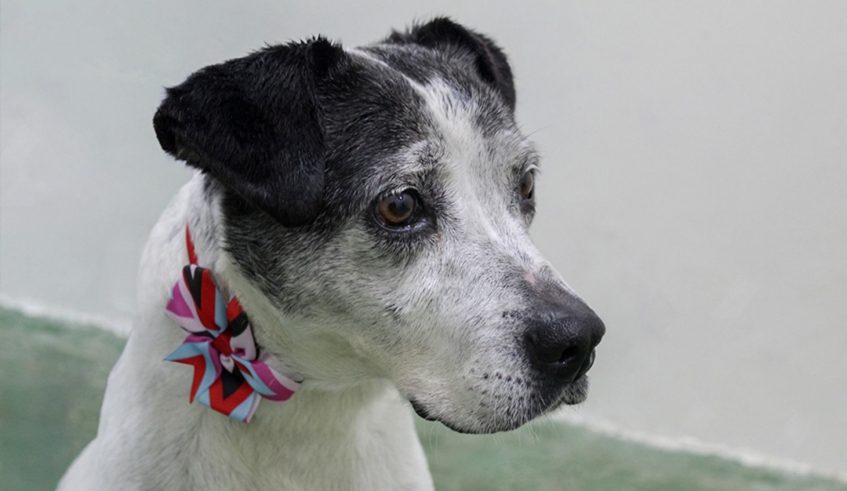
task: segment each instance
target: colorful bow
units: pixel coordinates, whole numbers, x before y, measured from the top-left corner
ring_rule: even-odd
[[[196,398],[203,404],[219,412],[245,422],[249,422],[259,402],[259,395],[272,401],[286,402],[299,387],[299,383],[270,368],[267,363],[274,358],[268,353],[259,354],[246,314],[234,295],[226,304],[214,282],[210,271],[198,266],[190,233],[186,227],[186,238],[190,264],[184,267],[181,277],[174,287],[165,313],[189,333],[188,337],[166,360],[194,366],[194,374],[190,397],[192,403]]]

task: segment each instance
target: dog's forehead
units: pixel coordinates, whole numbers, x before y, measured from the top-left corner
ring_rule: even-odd
[[[341,185],[354,182],[362,200],[374,199],[373,194],[410,174],[427,174],[431,176],[460,173],[469,174],[481,184],[513,174],[514,169],[534,164],[537,160],[533,147],[518,130],[512,113],[499,95],[475,75],[468,60],[458,57],[445,57],[442,53],[418,47],[377,45],[369,47],[349,49],[352,67],[347,74],[335,80],[327,102],[329,156],[327,169],[330,179]]]
[[[401,74],[371,59],[352,56],[345,70],[340,70],[325,82],[322,88],[321,102],[330,159],[342,159],[346,155],[354,154],[363,158],[372,158],[392,152],[421,140],[427,133],[427,120],[420,110],[424,103],[420,96]]]
[[[472,104],[476,110],[473,115],[478,129],[486,135],[514,125],[513,114],[498,91],[480,78],[475,67],[476,62],[472,53],[457,49],[435,49],[413,44],[380,43],[375,45],[349,50],[352,54],[365,58],[394,72],[426,98],[433,87],[447,106],[462,106],[467,108]]]

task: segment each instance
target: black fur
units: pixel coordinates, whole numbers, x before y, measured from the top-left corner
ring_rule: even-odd
[[[439,184],[439,134],[419,93],[406,81],[406,76],[423,84],[440,77],[478,103],[479,129],[514,126],[514,92],[510,70],[501,51],[486,38],[445,19],[438,19],[363,49],[391,68],[347,53],[323,39],[268,48],[248,56],[200,70],[182,84],[169,90],[153,122],[163,149],[208,173],[206,193],[221,193],[224,219],[223,246],[243,272],[284,310],[306,303],[286,287],[298,274],[279,260],[303,248],[318,250],[351,220],[372,221],[373,202],[381,193],[402,183],[418,188],[431,218],[450,219]],[[409,260],[413,251],[429,244],[421,234],[387,235],[376,226],[364,228],[373,233],[374,254],[384,256],[384,261]],[[406,176],[396,164],[395,156],[421,142],[428,142],[433,153],[420,156],[429,170],[424,175]]]
[[[514,124],[515,90],[507,58],[491,40],[442,17],[348,53],[322,38],[265,49],[252,55],[201,70],[169,91],[153,122],[161,145],[167,152],[206,172],[204,198],[220,204],[223,222],[216,239],[239,271],[283,314],[304,318],[333,318],[345,325],[387,328],[372,339],[374,346],[389,342],[396,326],[419,328],[417,311],[456,312],[441,306],[452,302],[474,313],[462,321],[469,332],[482,325],[502,329],[504,358],[527,382],[516,376],[516,385],[533,389],[513,414],[509,405],[487,423],[468,428],[439,417],[439,406],[412,403],[421,416],[437,418],[458,431],[490,431],[513,428],[548,408],[584,399],[587,381],[583,375],[593,360],[591,353],[605,328],[591,310],[562,286],[556,274],[537,269],[528,281],[526,275],[534,266],[527,252],[502,250],[512,241],[489,241],[462,203],[464,190],[451,185],[459,172],[470,171],[483,187],[478,195],[501,231],[510,238],[521,237],[535,209],[531,199],[520,199],[519,181],[536,157]],[[373,206],[390,193],[411,188],[420,198],[421,219],[403,231],[385,229],[374,217]],[[468,292],[481,286],[511,307],[501,321],[499,310],[488,311]],[[481,413],[497,413],[486,408],[512,393],[507,388],[479,403]],[[467,390],[490,384],[488,368]],[[493,370],[490,376],[511,385],[511,375]],[[408,282],[428,278],[422,288],[404,288]],[[457,135],[448,135],[453,121],[461,125]],[[475,136],[461,140],[468,123]],[[422,340],[420,331],[409,339]]]
[[[296,229],[287,229],[264,213],[257,213],[252,205],[236,193],[226,192],[222,204],[225,233],[225,249],[235,261],[242,273],[256,283],[284,311],[293,312],[295,305],[319,304],[317,300],[304,301],[296,289],[289,289],[290,279],[302,274],[290,268],[309,265],[291,265],[279,259],[296,255],[299,249],[321,250],[350,219],[371,220],[373,202],[380,192],[397,186],[397,179],[409,177],[398,173],[394,156],[428,137],[432,129],[421,97],[408,83],[401,74],[360,57],[350,57],[333,68],[331,75],[319,81],[318,88],[326,148],[324,175],[324,199],[314,220]],[[428,202],[436,202],[434,192],[427,194]],[[375,245],[382,243],[375,236]],[[421,190],[429,189],[420,183]]]
[[[501,94],[509,108],[514,112],[516,101],[516,96],[511,68],[503,51],[490,39],[483,35],[465,28],[446,17],[438,17],[425,24],[415,26],[404,33],[395,31],[387,38],[387,42],[399,44],[417,44],[431,49],[446,50],[458,48],[470,51],[475,56],[475,67],[478,75],[487,83],[491,85]]]
[[[320,37],[306,42],[270,47],[245,57],[205,68],[192,75],[183,83],[167,90],[167,96],[154,117],[154,127],[162,148],[172,155],[210,174],[246,200],[265,211],[287,227],[310,223],[318,213],[323,197],[326,150],[325,133],[317,89],[317,83],[347,56],[340,47]]]
[[[353,192],[362,188],[349,185],[387,155],[424,137],[427,117],[419,112],[420,98],[397,74],[381,73],[379,68],[354,61],[338,46],[320,37],[309,41],[269,47],[245,57],[201,69],[179,85],[167,90],[167,96],[154,117],[154,127],[162,149],[224,183],[229,195],[227,202],[245,212],[254,206],[266,212],[286,227],[312,223],[340,191],[328,179]],[[515,93],[511,70],[503,52],[486,37],[465,28],[446,18],[438,18],[402,33],[394,31],[384,42],[366,48],[397,70],[423,83],[436,73],[470,95],[478,94],[482,85],[490,86],[503,98],[481,113],[480,128],[498,127],[503,119],[513,119]],[[374,198],[370,195],[342,202],[357,205]],[[509,113],[498,113],[504,101]],[[344,215],[356,212],[349,208]]]

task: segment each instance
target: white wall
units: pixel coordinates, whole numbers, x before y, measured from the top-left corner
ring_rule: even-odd
[[[511,56],[518,90],[518,117],[545,155],[534,235],[541,249],[602,316],[609,327],[595,366],[593,394],[580,413],[634,429],[668,435],[691,435],[702,440],[808,462],[822,469],[847,470],[847,93],[847,1],[581,2],[359,2],[345,6],[306,1],[149,1],[145,2],[2,0],[0,16],[0,293],[119,318],[133,314],[137,262],[147,234],[160,211],[190,173],[160,152],[150,122],[164,87],[178,83],[194,69],[273,43],[322,33],[351,45],[366,43],[410,22],[443,12],[496,38]]]

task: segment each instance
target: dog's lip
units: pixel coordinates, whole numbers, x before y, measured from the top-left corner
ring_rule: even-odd
[[[568,390],[563,393],[557,403],[554,404],[546,410],[549,411],[559,407],[562,405],[573,405],[580,404],[586,400],[588,395],[588,387],[589,383],[588,376],[584,373],[578,378],[569,384],[568,385]]]
[[[558,389],[563,391],[551,401],[541,405],[547,407],[536,414],[528,415],[527,421],[554,410],[564,405],[575,405],[583,403],[587,399],[589,383],[587,373],[592,367],[596,358],[596,351],[592,350],[589,356],[583,363],[574,379]],[[526,423],[524,422],[488,431],[464,428],[433,415],[430,411],[412,397],[406,396],[416,414],[424,420],[439,422],[450,429],[459,433],[474,434],[511,430]]]
[[[592,367],[594,363],[596,356],[596,351],[592,350],[591,354],[590,354],[588,359],[584,361],[573,381],[574,383],[583,378]]]
[[[409,401],[417,415],[427,421],[437,422],[442,424],[454,432],[465,434],[479,434],[483,432],[471,430],[458,426],[448,421],[442,420],[434,416],[430,415],[428,411],[421,406],[418,402],[409,397]]]
[[[419,403],[412,398],[408,398],[409,401],[413,409],[416,413],[419,416],[423,419],[429,421],[439,421],[437,418],[429,414],[429,412]]]

